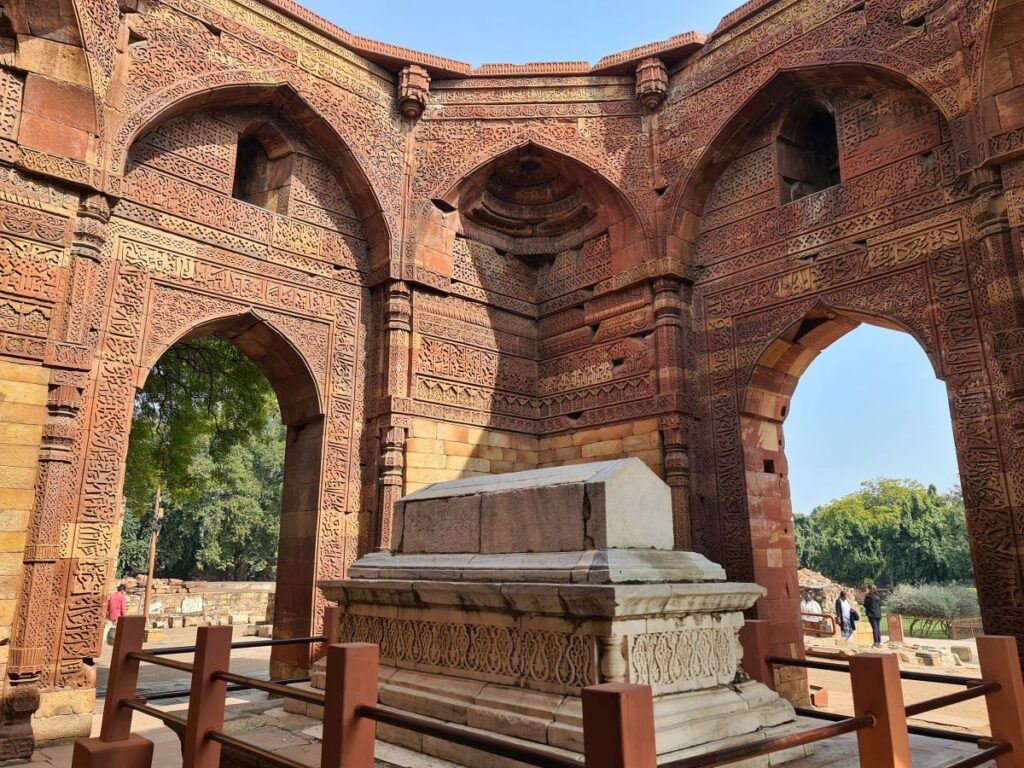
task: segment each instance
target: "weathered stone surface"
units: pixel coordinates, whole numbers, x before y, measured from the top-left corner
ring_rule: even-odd
[[[121,507],[121,483],[135,389],[170,343],[210,333],[229,339],[270,377],[291,435],[284,483],[275,631],[282,636],[316,632],[317,580],[341,578],[362,553],[395,548],[396,500],[431,483],[601,460],[635,457],[668,483],[672,534],[633,525],[585,529],[595,548],[635,545],[696,549],[724,567],[732,580],[763,584],[774,652],[791,653],[799,625],[788,471],[782,429],[798,379],[819,352],[864,321],[907,331],[921,344],[948,389],[986,632],[1024,635],[1023,547],[1016,502],[1024,495],[1024,303],[1018,290],[1024,228],[1024,77],[1020,2],[884,3],[748,2],[706,36],[687,33],[585,64],[470,65],[359,38],[302,13],[232,3],[114,4],[9,3],[0,42],[0,365],[29,369],[41,400],[0,404],[0,448],[9,449],[0,509],[31,513],[5,521],[15,566],[0,598],[0,623],[11,627],[3,712],[45,690],[92,685],[82,660],[96,656]],[[0,733],[0,760],[25,757],[25,718]],[[275,647],[274,671],[290,677],[309,666],[301,648]],[[257,141],[263,152],[239,153],[240,141]]]

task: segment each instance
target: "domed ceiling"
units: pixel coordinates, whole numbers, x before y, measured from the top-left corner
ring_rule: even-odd
[[[592,173],[572,161],[533,145],[525,145],[500,157],[471,176],[459,191],[458,207],[466,234],[500,249],[519,255],[550,254],[575,246],[602,230],[600,218],[601,208],[593,191],[601,184]]]

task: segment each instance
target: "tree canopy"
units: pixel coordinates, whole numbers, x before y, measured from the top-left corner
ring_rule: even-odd
[[[200,576],[245,579],[263,576],[276,558],[285,434],[270,385],[254,364],[227,342],[212,336],[175,344],[159,359],[136,398],[124,483],[125,514],[118,570],[123,575],[144,572],[148,550],[149,524],[155,490],[160,485],[165,518],[157,549],[157,575],[186,578]]]
[[[853,584],[875,584],[879,585],[966,582],[973,579],[962,496],[958,487],[941,494],[935,487],[908,480],[878,479],[862,483],[860,490],[815,509],[808,515],[795,517],[795,528],[798,558],[801,566],[814,569],[838,581]]]

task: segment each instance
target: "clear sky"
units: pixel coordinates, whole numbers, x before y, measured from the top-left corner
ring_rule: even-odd
[[[596,61],[603,56],[693,30],[707,34],[715,28],[722,16],[742,4],[742,0],[573,0],[448,0],[442,4],[416,0],[299,0],[302,4],[350,32],[397,45],[464,61],[474,66],[486,63],[522,63],[542,61]]]
[[[824,351],[801,378],[785,428],[794,511],[800,513],[857,489],[861,481],[878,477],[907,477],[945,489],[959,481],[944,385],[936,379],[924,352],[909,335],[863,325]],[[352,33],[478,65],[488,63],[584,60],[592,63],[606,55],[691,30],[707,33],[713,30],[721,18],[741,4],[741,0],[544,0],[449,0],[442,4],[408,0],[358,0],[341,4],[330,0],[303,0],[306,6]]]

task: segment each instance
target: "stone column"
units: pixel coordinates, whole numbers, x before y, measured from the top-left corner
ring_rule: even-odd
[[[81,461],[82,413],[96,341],[93,321],[98,301],[99,266],[110,207],[104,197],[90,193],[82,197],[70,249],[71,260],[64,303],[55,315],[44,361],[49,370],[47,414],[43,429],[33,510],[25,544],[22,588],[13,625],[0,725],[0,760],[30,756],[35,744],[30,720],[45,699],[67,687],[83,689],[78,702],[70,702],[74,722],[61,722],[58,733],[43,733],[43,737],[88,735],[94,698],[94,673],[81,659],[98,655],[106,567],[86,578],[74,565],[72,546],[75,526],[77,492]],[[63,625],[70,619],[87,628],[88,641],[69,650]],[[75,611],[74,601],[82,602],[80,592],[87,592],[89,612]]]
[[[411,291],[404,281],[396,281],[387,286],[385,313],[386,354],[384,360],[387,404],[380,423],[381,449],[378,503],[378,547],[383,550],[390,549],[392,541],[392,521],[395,502],[404,494],[404,456],[408,422],[408,417],[393,413],[394,401],[407,398],[409,389],[409,354],[412,336],[411,309]]]
[[[686,348],[684,322],[684,292],[688,293],[688,286],[677,277],[663,277],[654,281],[654,298],[656,369],[658,393],[666,396],[679,409],[684,401]],[[662,417],[659,423],[664,449],[665,482],[671,487],[675,543],[675,549],[690,550],[693,545],[691,532],[690,497],[689,426],[689,415],[678,411]]]

